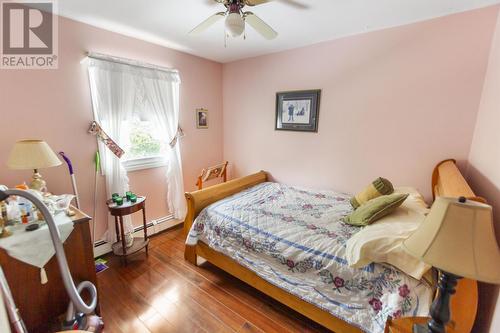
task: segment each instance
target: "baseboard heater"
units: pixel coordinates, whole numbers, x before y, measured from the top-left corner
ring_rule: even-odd
[[[153,220],[147,223],[146,226],[148,229],[148,236],[150,236],[171,228],[176,226],[182,223],[182,221],[176,220],[173,215],[168,215],[163,217]],[[94,257],[98,257],[103,255],[112,251],[110,243],[103,240],[100,240],[94,243]],[[143,235],[142,232],[145,226],[141,225],[134,228],[134,236],[139,237]]]

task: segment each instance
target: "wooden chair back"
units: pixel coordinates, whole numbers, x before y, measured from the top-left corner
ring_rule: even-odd
[[[223,162],[223,163],[203,169],[201,173],[198,177],[196,185],[197,185],[199,191],[203,188],[203,183],[210,180],[218,178],[222,178],[222,182],[226,182],[227,180],[227,169],[228,161]]]

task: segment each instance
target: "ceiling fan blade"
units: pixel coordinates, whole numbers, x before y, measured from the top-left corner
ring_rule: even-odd
[[[224,17],[226,13],[224,12],[219,12],[211,16],[204,21],[189,32],[190,35],[198,35],[205,31],[206,30],[211,26],[217,22]]]
[[[259,5],[273,1],[274,0],[244,0],[244,3],[249,6],[255,6]]]
[[[278,33],[260,18],[251,12],[246,12],[244,13],[245,21],[249,24],[266,39],[271,40],[277,37]]]

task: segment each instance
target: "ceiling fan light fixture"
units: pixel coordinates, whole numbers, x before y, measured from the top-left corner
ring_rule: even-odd
[[[241,35],[244,31],[245,27],[245,23],[240,13],[231,13],[227,15],[225,22],[226,32],[232,37],[237,37]]]

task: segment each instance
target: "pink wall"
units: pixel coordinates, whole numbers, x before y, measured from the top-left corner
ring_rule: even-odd
[[[86,133],[92,115],[86,68],[80,63],[87,50],[140,60],[179,69],[183,82],[181,88],[181,124],[187,134],[181,143],[186,190],[192,190],[200,168],[229,159],[233,177],[264,169],[270,171],[276,180],[292,184],[354,192],[379,175],[387,176],[396,183],[414,185],[429,197],[429,176],[435,162],[453,156],[464,164],[469,157],[471,182],[479,194],[486,197],[500,210],[500,154],[495,154],[499,139],[496,127],[500,120],[500,23],[498,23],[496,38],[483,91],[483,84],[498,7],[483,9],[401,27],[349,37],[304,48],[240,61],[224,65],[62,18],[59,31],[60,69],[51,71],[0,71],[1,130],[0,155],[0,183],[12,185],[30,178],[30,172],[12,171],[5,168],[5,161],[13,143],[20,138],[43,138],[57,151],[63,150],[73,159],[77,172],[78,183],[84,210],[92,214],[93,172],[92,159],[96,146],[95,139]],[[274,131],[275,93],[279,91],[322,88],[319,130],[317,134]],[[148,219],[158,218],[167,214],[164,168],[158,168],[129,173],[132,190],[148,196]],[[494,315],[491,333],[500,330],[500,305],[493,311],[499,291],[485,288],[482,295],[477,331],[483,333]],[[68,193],[71,189],[65,166],[42,171],[54,193]],[[193,110],[199,106],[210,109],[210,130],[196,130]],[[98,235],[102,234],[106,217],[104,181],[100,179]]]
[[[430,196],[430,176],[433,166],[443,158],[454,157],[463,162],[467,160],[483,83],[497,7],[488,8],[395,28],[345,38],[299,49],[234,62],[223,66],[224,158],[233,163],[233,175],[240,176],[262,169],[270,171],[277,181],[319,188],[330,188],[354,193],[380,174],[387,177],[397,184],[411,184]],[[318,134],[275,131],[275,92],[300,89],[322,89]]]
[[[500,135],[500,16],[497,23],[489,60],[488,70],[485,79],[483,92],[469,158],[469,179],[477,194],[485,197],[494,208],[494,216],[496,224],[497,241],[500,241],[500,153],[499,149]],[[492,285],[480,284],[480,307],[475,332],[488,332],[495,333],[500,331],[500,305],[499,288]],[[488,326],[491,321],[491,327]]]
[[[93,211],[93,170],[92,161],[96,146],[96,139],[86,133],[92,117],[88,78],[85,65],[80,63],[86,51],[92,51],[139,60],[178,69],[181,75],[181,124],[187,136],[182,140],[182,154],[186,189],[193,189],[197,174],[202,168],[222,160],[222,66],[217,63],[66,19],[60,17],[59,34],[59,70],[0,70],[1,127],[0,158],[0,184],[14,185],[30,178],[30,172],[12,171],[5,167],[7,156],[16,140],[24,138],[40,138],[46,140],[55,151],[63,150],[72,158],[77,172],[77,179],[84,210],[91,215]],[[166,201],[166,187],[163,168],[138,171],[129,174],[132,190],[148,196],[148,220],[168,215]],[[53,193],[71,193],[70,181],[64,166],[42,171]],[[195,129],[195,110],[198,106],[210,109],[210,129],[202,130]],[[104,183],[102,178],[100,184],[98,223],[98,237],[102,234],[106,217]]]

